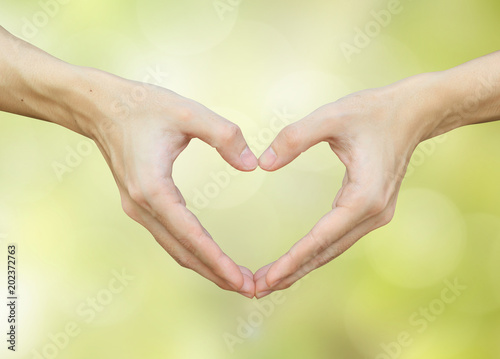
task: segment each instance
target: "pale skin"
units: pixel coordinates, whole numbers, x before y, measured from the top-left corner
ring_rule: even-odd
[[[462,126],[500,120],[500,51],[445,71],[417,75],[384,87],[362,91],[348,96],[318,109],[303,119],[284,128],[259,159],[260,168],[269,171],[275,171],[291,162],[301,153],[320,142],[326,141],[345,166],[346,172],[342,185],[333,202],[331,211],[322,217],[316,225],[285,254],[276,261],[261,268],[255,273],[256,295],[259,299],[273,291],[287,288],[308,273],[336,258],[367,233],[390,222],[393,216],[399,190],[412,154],[419,143]]]
[[[446,71],[417,75],[385,87],[358,92],[320,108],[301,120],[284,128],[258,160],[249,149],[239,127],[198,103],[163,88],[127,80],[98,70],[70,65],[15,37],[0,27],[0,110],[55,123],[92,139],[97,145],[109,166],[119,189],[123,208],[129,216],[149,230],[158,242],[180,265],[193,270],[222,288],[250,297],[261,298],[276,290],[287,288],[308,273],[337,257],[370,231],[386,224],[392,219],[400,186],[413,151],[420,142],[462,126],[500,119],[500,51]],[[329,212],[283,256],[252,274],[251,270],[237,264],[224,253],[197,219],[186,207],[185,201],[172,179],[172,164],[192,138],[198,138],[215,148],[224,160],[240,171],[252,171],[258,166],[267,171],[275,171],[291,162],[301,153],[325,140],[347,168],[344,180]]]
[[[0,47],[2,51],[0,58],[0,110],[48,121],[58,124],[94,140],[108,164],[118,186],[124,211],[133,219],[148,229],[162,247],[182,266],[192,269],[222,288],[240,293],[253,298],[255,290],[252,271],[238,265],[224,253],[196,218],[186,207],[185,201],[172,179],[172,165],[176,158],[186,148],[191,138],[198,138],[215,148],[226,161],[238,170],[252,172],[258,165],[257,157],[249,150],[238,126],[216,114],[200,104],[163,88],[127,80],[98,70],[74,66],[61,61],[13,36],[0,27]]]

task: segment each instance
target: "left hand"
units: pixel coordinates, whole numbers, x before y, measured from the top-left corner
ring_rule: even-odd
[[[322,107],[303,119],[284,128],[259,160],[260,167],[268,171],[274,171],[288,164],[302,152],[322,141],[326,141],[346,167],[346,171],[342,186],[333,202],[332,210],[322,217],[317,224],[282,257],[258,270],[254,275],[257,299],[274,291],[287,288],[311,271],[331,261],[349,248],[359,239],[371,231],[390,222],[394,214],[398,193],[412,153],[421,141],[439,134],[438,123],[430,119],[439,119],[435,115],[435,98],[426,85],[434,79],[435,74],[426,74],[404,80],[387,87],[359,92]]]

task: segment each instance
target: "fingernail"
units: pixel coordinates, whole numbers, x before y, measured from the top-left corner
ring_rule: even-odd
[[[261,156],[259,160],[260,166],[263,168],[270,168],[275,162],[277,158],[275,151],[270,146]]]
[[[254,295],[255,294],[248,293],[240,292],[240,294],[250,299],[253,299]]]
[[[249,281],[245,281],[243,286],[240,290],[239,293],[249,298],[253,298],[254,294],[253,293],[253,286],[252,288],[253,281],[247,280]]]
[[[257,293],[256,293],[255,297],[258,299],[260,299],[268,295],[274,291],[268,290],[270,291],[265,291]]]
[[[254,169],[258,166],[258,160],[249,148],[247,145],[244,150],[242,152],[240,156],[242,162],[245,168],[249,170]]]

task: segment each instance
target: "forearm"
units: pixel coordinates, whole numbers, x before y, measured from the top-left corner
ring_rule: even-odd
[[[434,122],[430,125],[428,138],[441,134],[462,126],[499,120],[500,116],[500,51],[477,59],[445,71],[430,74],[430,88],[428,97],[434,109],[434,116],[428,119]]]
[[[91,117],[83,113],[95,109],[95,102],[92,98],[92,83],[95,82],[89,74],[97,71],[68,64],[58,59],[12,35],[0,26],[0,48],[2,49],[0,57],[0,110],[12,113],[56,123],[69,129],[84,135],[90,136],[89,124],[84,120]]]

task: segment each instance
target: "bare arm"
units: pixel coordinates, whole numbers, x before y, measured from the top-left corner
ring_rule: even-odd
[[[341,254],[367,233],[390,222],[393,216],[400,187],[413,151],[420,142],[462,126],[500,120],[500,51],[445,71],[418,75],[381,88],[366,90],[348,96],[318,109],[305,118],[284,128],[259,160],[260,166],[265,170],[274,171],[288,164],[302,152],[322,141],[328,142],[335,153],[346,166],[346,171],[342,186],[333,202],[332,210],[323,216],[316,225],[281,258],[257,271],[254,277],[257,297],[262,297],[273,291],[286,288],[311,271],[327,263]]]
[[[109,165],[120,192],[123,208],[128,215],[148,229],[164,249],[182,266],[192,269],[224,289],[235,291],[251,298],[254,294],[253,275],[248,269],[237,265],[223,252],[193,214],[186,207],[184,199],[172,179],[172,164],[193,137],[197,137],[214,147],[227,162],[240,171],[251,171],[257,167],[257,159],[249,149],[239,127],[196,102],[163,88],[127,80],[99,70],[74,66],[57,59],[8,33],[4,28],[0,29],[0,110],[53,122],[93,139]]]

